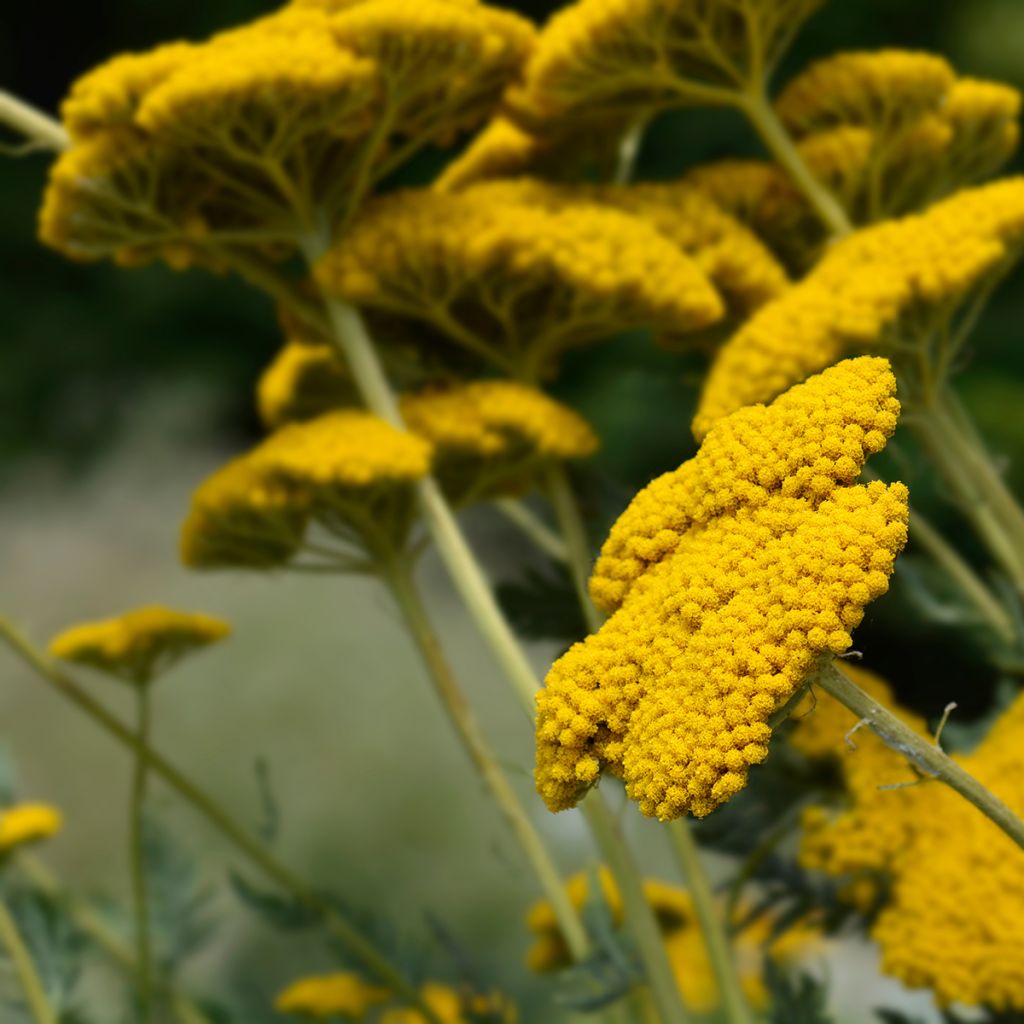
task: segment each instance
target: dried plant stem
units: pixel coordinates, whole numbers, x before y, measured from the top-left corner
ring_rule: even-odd
[[[116,934],[94,908],[65,891],[51,871],[36,856],[21,850],[17,855],[16,866],[36,889],[62,908],[74,925],[123,969],[134,974],[139,970],[135,951]],[[154,976],[153,989],[166,1001],[178,1024],[212,1024],[205,1014],[190,1000],[158,976]]]
[[[939,780],[960,794],[995,824],[1024,850],[1024,822],[1004,803],[941,750],[939,746],[917,734],[898,718],[857,687],[830,659],[821,663],[810,681],[824,690],[854,713],[889,746],[906,757],[911,764],[925,776]]]
[[[144,756],[150,769],[209,821],[233,845],[298,903],[316,915],[331,934],[378,981],[419,1012],[429,1024],[442,1024],[436,1013],[423,1000],[419,992],[370,940],[364,936],[309,885],[294,874],[259,840],[231,816],[229,812],[158,753],[142,744],[137,736],[115,716],[40,652],[5,619],[0,618],[0,636],[20,658],[59,693],[91,718],[110,735],[132,751]]]
[[[58,1024],[58,1017],[51,1005],[31,954],[6,903],[0,900],[0,944],[10,960],[24,997],[25,1002],[35,1024]]]
[[[62,124],[47,114],[4,90],[0,90],[0,123],[5,124],[24,137],[36,148],[59,152],[70,147],[70,139]]]
[[[138,983],[139,1017],[141,1024],[149,1024],[152,1008],[152,978],[153,974],[146,868],[145,806],[148,774],[148,762],[143,752],[150,747],[151,720],[150,687],[147,682],[136,685],[136,734],[139,744],[134,756],[130,811],[131,853],[131,874],[138,969],[137,973]]]
[[[425,664],[445,712],[529,862],[555,914],[559,928],[575,961],[582,962],[590,951],[588,937],[578,914],[567,894],[557,867],[483,734],[481,727],[461,690],[444,653],[407,564],[396,559],[388,568],[386,578]]]

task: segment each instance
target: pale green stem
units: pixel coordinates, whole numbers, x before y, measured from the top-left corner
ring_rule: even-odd
[[[31,1014],[35,1024],[58,1024],[58,1017],[51,1005],[31,954],[6,903],[0,900],[0,944],[6,952],[10,960],[24,997],[25,1003]]]
[[[419,592],[406,566],[396,559],[384,574],[425,664],[439,699],[468,754],[479,772],[532,868],[557,919],[559,928],[575,961],[583,962],[589,950],[588,937],[578,914],[569,897],[558,869],[483,734],[481,727],[460,688],[431,623]]]
[[[633,121],[620,140],[617,152],[617,158],[613,180],[614,184],[625,185],[632,179],[640,149],[649,119],[649,115],[645,114]]]
[[[209,821],[233,845],[298,903],[319,917],[325,927],[374,978],[419,1012],[429,1024],[442,1024],[437,1014],[427,1006],[419,992],[368,938],[364,936],[310,886],[295,875],[258,839],[232,817],[228,811],[159,754],[143,745],[132,731],[26,640],[6,619],[0,618],[0,636],[20,658],[59,693],[91,718],[110,735],[130,750],[145,757],[150,769]]]
[[[131,872],[136,945],[138,962],[138,981],[139,1017],[142,1024],[149,1024],[152,1007],[152,980],[153,972],[146,870],[145,841],[145,804],[148,770],[148,763],[142,751],[150,747],[150,687],[148,682],[140,682],[136,687],[137,716],[136,733],[140,746],[135,752],[130,807],[131,837]]]
[[[5,124],[28,140],[38,148],[59,152],[68,148],[71,143],[68,134],[60,122],[17,97],[0,89],[0,123]]]
[[[674,848],[691,896],[720,995],[721,1003],[726,1019],[732,1024],[753,1024],[753,1016],[745,998],[731,943],[724,926],[724,920],[701,860],[700,851],[687,821],[681,818],[669,823],[669,829]]]
[[[528,508],[521,500],[508,497],[495,498],[492,503],[503,516],[517,527],[544,553],[559,562],[566,562],[568,558],[566,546],[562,538]]]
[[[939,780],[957,792],[995,824],[1019,846],[1024,850],[1024,822],[1001,800],[941,750],[938,745],[921,736],[859,688],[829,660],[821,663],[810,681],[812,686],[817,685],[850,710],[891,748],[904,756],[924,776]]]
[[[15,861],[18,868],[32,884],[65,912],[79,931],[87,936],[117,964],[126,971],[135,974],[138,970],[138,964],[134,950],[117,935],[95,909],[64,890],[50,870],[36,856],[20,850]],[[178,1024],[212,1024],[199,1007],[157,975],[154,979],[154,987],[167,1002]]]
[[[816,177],[806,163],[764,92],[758,91],[740,95],[738,105],[760,136],[769,152],[788,174],[807,199],[834,239],[848,234],[853,230],[853,226],[845,210],[836,198]]]

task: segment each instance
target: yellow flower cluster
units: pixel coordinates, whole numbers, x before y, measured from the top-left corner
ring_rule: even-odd
[[[62,827],[63,817],[58,809],[50,805],[38,803],[22,803],[0,809],[0,855],[10,851],[25,844],[35,842],[53,836]]]
[[[332,345],[314,344],[294,340],[287,343],[260,377],[257,387],[257,407],[262,422],[271,431],[289,422],[309,419],[339,406],[356,404],[357,396],[353,383]]]
[[[699,104],[734,102],[738,92],[762,83],[758,80],[774,66],[801,23],[821,5],[822,0],[766,0],[754,4],[736,0],[683,0],[670,4],[657,0],[579,0],[553,17],[541,33],[535,53],[527,65],[524,87],[513,90],[512,105],[515,115],[529,125],[547,128],[574,120],[640,117],[659,109]]]
[[[519,185],[481,186],[454,194],[414,190],[387,196],[370,205],[341,243],[322,259],[316,272],[322,286],[351,302],[431,322],[456,344],[511,375],[532,380],[550,371],[559,354],[570,346],[593,341],[625,328],[647,326],[680,332],[705,326],[721,317],[721,302],[699,267],[654,228],[638,218],[594,203],[568,199],[547,205],[540,202],[541,183],[526,182]]]
[[[266,252],[269,244],[292,244],[309,225],[315,207],[332,225],[343,221],[376,182],[423,145],[447,142],[453,134],[481,123],[492,113],[507,82],[518,72],[533,45],[534,29],[512,13],[456,0],[364,0],[348,4],[296,4],[198,44],[170,44],[147,53],[119,56],[83,76],[72,88],[62,113],[75,144],[56,162],[41,217],[42,239],[71,256],[90,259],[109,255],[128,263],[163,255],[179,266],[204,257],[207,247],[246,243]]]
[[[136,684],[145,684],[189,652],[218,642],[230,634],[230,626],[221,620],[204,614],[182,612],[160,606],[145,606],[110,619],[76,625],[58,634],[50,642],[50,653],[55,657],[87,665]]]
[[[310,1018],[323,1020],[339,1018],[361,1021],[373,1007],[388,1001],[392,997],[389,990],[369,984],[353,972],[338,972],[332,974],[304,977],[290,985],[279,994],[275,1001],[275,1009],[280,1013],[300,1015]]]
[[[500,996],[463,993],[449,986],[434,982],[427,982],[420,991],[424,1002],[443,1024],[471,1024],[482,1019],[503,1024],[515,1024],[517,1017],[515,1007]],[[417,1010],[412,1008],[388,1009],[381,1016],[378,1024],[425,1024],[425,1017]]]
[[[692,429],[699,439],[722,417],[753,403],[767,401],[800,380],[852,352],[874,350],[899,358],[892,341],[916,341],[949,321],[963,300],[1016,257],[1024,237],[1024,178],[1012,178],[958,193],[921,214],[863,229],[833,247],[804,281],[756,313],[719,351],[705,385]]]
[[[743,409],[718,427],[694,460],[641,491],[613,529],[591,585],[600,606],[617,611],[599,630],[555,662],[538,697],[536,784],[552,811],[572,807],[603,769],[621,777],[643,813],[667,820],[688,812],[704,816],[744,787],[750,766],[766,758],[771,716],[798,690],[820,654],[845,652],[866,604],[886,591],[894,560],[906,540],[907,493],[902,484],[852,485],[867,454],[880,449],[896,426],[895,382],[885,359],[861,358],[838,365],[796,388],[769,408]]]
[[[717,983],[691,897],[687,891],[657,880],[645,879],[643,885],[645,896],[657,920],[678,987],[687,1007],[695,1013],[711,1013],[721,1005]],[[745,926],[735,937],[734,954],[737,959],[745,994],[754,1006],[762,1007],[768,1002],[763,979],[765,958],[770,957],[777,962],[789,962],[808,952],[820,937],[818,931],[801,923],[773,938],[773,923],[767,916],[760,916]],[[555,971],[572,965],[572,960],[551,905],[541,900],[530,909],[526,924],[535,937],[527,956],[528,967],[537,972]],[[623,918],[621,898],[610,872],[603,865],[597,873],[604,901],[616,927],[621,927]],[[590,897],[590,875],[581,872],[565,882],[566,891],[575,908],[582,909]]]

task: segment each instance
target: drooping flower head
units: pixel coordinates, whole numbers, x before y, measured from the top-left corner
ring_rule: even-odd
[[[746,405],[770,400],[786,388],[847,355],[870,350],[890,357],[908,386],[915,380],[913,366],[906,367],[900,351],[908,344],[931,344],[938,330],[949,325],[960,308],[1017,258],[1024,238],[1024,179],[1011,178],[959,193],[920,214],[859,231],[831,248],[813,272],[787,293],[759,310],[719,351],[705,384],[693,427],[697,438],[704,436],[717,420]]]
[[[364,0],[347,4],[298,3],[198,44],[171,44],[146,53],[119,56],[85,75],[73,87],[62,112],[74,144],[56,163],[41,217],[42,239],[73,257],[91,259],[111,256],[129,264],[162,255],[176,264],[229,261],[232,246],[248,246],[262,258],[272,258],[315,230],[340,226],[379,180],[428,143],[443,143],[491,115],[507,82],[516,75],[532,45],[533,29],[523,18],[482,5],[446,0]]]
[[[304,977],[294,982],[279,993],[275,1000],[275,1009],[281,1014],[292,1014],[315,1020],[331,1020],[336,1019],[362,1021],[374,1007],[386,1002],[391,998],[390,990],[369,984],[356,974],[346,971],[329,974]]]
[[[63,817],[60,811],[51,805],[40,803],[19,803],[0,809],[0,857],[24,845],[43,840],[57,833],[62,826]]]
[[[188,613],[159,606],[145,606],[110,619],[76,625],[60,633],[51,640],[50,651],[53,656],[88,666],[137,685],[146,684],[186,655],[224,639],[230,632],[229,624],[206,614]]]
[[[722,315],[721,302],[697,264],[641,218],[553,191],[546,192],[539,182],[481,186],[455,194],[416,190],[390,195],[371,204],[340,243],[319,264],[316,275],[324,288],[352,303],[427,322],[438,329],[446,340],[506,373],[532,381],[550,372],[560,354],[569,347],[601,339],[619,330],[647,326],[680,332],[708,325]]]
[[[555,663],[538,698],[536,783],[551,810],[571,807],[604,769],[620,777],[645,814],[668,820],[688,812],[703,816],[743,788],[750,767],[766,757],[771,716],[795,694],[820,656],[845,651],[868,603],[885,592],[894,561],[906,540],[907,493],[902,484],[855,484],[866,457],[882,448],[895,428],[899,409],[893,376],[885,359],[861,358],[839,364],[784,395],[769,407],[747,407],[713,429],[696,457],[641,490],[611,531],[591,578],[591,595],[612,618]]]

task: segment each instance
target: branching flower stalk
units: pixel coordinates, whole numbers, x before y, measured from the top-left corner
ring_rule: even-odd
[[[259,840],[229,814],[222,806],[153,749],[143,746],[136,734],[41,653],[6,619],[0,617],[0,636],[17,656],[56,691],[76,706],[123,746],[145,758],[151,770],[182,797],[257,867],[301,905],[316,915],[331,934],[378,980],[419,1011],[429,1024],[443,1024],[436,1013],[425,1004],[420,993],[378,949],[309,885],[295,875]]]
[[[26,138],[28,149],[49,150],[58,153],[69,146],[70,140],[67,132],[60,122],[6,91],[0,89],[0,123],[5,124]]]
[[[26,1004],[34,1024],[58,1024],[58,1017],[47,996],[46,991],[31,953],[7,904],[0,899],[0,945],[9,958]]]

